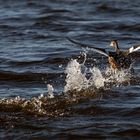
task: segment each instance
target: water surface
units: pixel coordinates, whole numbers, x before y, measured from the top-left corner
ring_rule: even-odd
[[[132,55],[134,62],[133,66],[135,73],[129,76],[125,80],[120,78],[126,78],[124,73],[119,77],[115,77],[116,83],[108,81],[109,77],[105,79],[104,74],[108,67],[106,58],[89,50],[85,50],[77,47],[66,39],[68,36],[77,40],[103,48],[110,50],[109,45],[111,39],[118,39],[121,49],[126,49],[135,44],[140,44],[140,14],[139,10],[140,0],[135,0],[119,1],[109,0],[104,1],[100,0],[93,1],[91,0],[84,1],[70,0],[46,0],[38,1],[34,0],[14,1],[9,0],[5,1],[1,0],[0,3],[0,76],[0,139],[79,139],[121,139],[125,138],[132,139],[138,139],[140,135],[140,93],[140,68],[139,63],[140,57],[139,53]],[[48,93],[47,84],[53,85],[55,97],[50,99],[47,97]],[[68,70],[71,71],[66,71],[70,66],[71,62],[76,67]],[[86,53],[86,62],[82,64],[85,58]],[[92,80],[88,81],[90,77]]]

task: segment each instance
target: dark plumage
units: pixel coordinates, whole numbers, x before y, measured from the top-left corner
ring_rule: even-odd
[[[109,52],[109,55],[108,60],[110,64],[113,69],[128,69],[130,67],[131,63],[131,57],[130,59],[129,53],[121,51],[118,46],[118,42],[116,40],[112,40],[114,41],[111,41],[110,46],[114,48],[115,50],[115,52]]]
[[[97,48],[93,46],[81,43],[75,40],[68,38],[66,38],[70,41],[75,44],[76,44],[81,47],[86,48],[91,48],[95,51],[107,57],[108,57],[108,61],[111,67],[111,68],[120,70],[121,69],[126,69],[130,68],[131,62],[132,64],[129,54],[134,52],[140,49],[140,45],[137,45],[133,46],[126,51],[121,51],[119,48],[117,40],[112,40],[110,44],[110,46],[114,48],[115,50],[115,52],[110,52],[112,51],[107,52],[105,49],[101,48]]]

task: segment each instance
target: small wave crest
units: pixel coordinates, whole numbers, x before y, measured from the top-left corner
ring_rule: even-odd
[[[46,113],[44,109],[42,107],[42,103],[43,101],[41,100],[43,96],[42,95],[37,98],[35,98],[35,97],[30,100],[27,100],[18,96],[12,99],[6,99],[4,98],[0,100],[0,106],[1,104],[0,110],[6,112],[4,111],[9,112],[25,112],[27,114],[31,114],[42,115]]]

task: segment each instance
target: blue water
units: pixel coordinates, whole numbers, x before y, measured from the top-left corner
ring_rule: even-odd
[[[112,86],[108,89],[97,90],[71,91],[69,97],[63,95],[63,91],[66,84],[66,75],[65,71],[67,66],[71,59],[76,59],[79,63],[83,62],[83,56],[81,52],[86,51],[77,47],[66,39],[67,36],[92,45],[110,50],[109,44],[112,39],[117,39],[121,49],[127,49],[133,45],[140,44],[140,0],[117,1],[111,0],[101,1],[103,0],[86,0],[88,1],[68,0],[45,0],[39,1],[33,0],[15,1],[9,0],[5,1],[1,0],[0,3],[0,87],[0,139],[126,139],[139,139],[140,133],[140,77],[139,73],[140,69],[139,62],[140,56],[139,52],[132,56],[134,63],[133,67],[135,72],[130,81],[125,84],[121,84],[118,86]],[[32,104],[33,100],[42,94],[47,97],[47,84],[51,84],[54,88],[55,95],[58,96],[53,99],[46,99],[44,96],[42,107],[47,112],[43,115],[38,115],[39,109],[29,106],[25,108],[20,107],[23,102],[28,101]],[[87,60],[85,64],[88,68],[95,65],[99,68],[108,67],[107,59],[91,51],[86,50]],[[18,96],[25,101],[19,101],[10,103],[10,100],[14,100]]]

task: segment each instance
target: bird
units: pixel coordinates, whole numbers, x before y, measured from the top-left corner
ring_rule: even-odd
[[[113,52],[109,52],[109,54],[108,61],[111,66],[111,68],[116,69],[128,69],[130,66],[132,62],[131,58],[129,54],[130,54],[129,51],[121,51],[118,45],[118,41],[116,40],[112,40],[110,44],[110,46],[114,48],[115,50],[114,54]]]
[[[108,61],[110,65],[111,69],[116,70],[129,69],[132,63],[132,61],[130,55],[132,53],[140,49],[140,45],[135,45],[129,48],[128,50],[124,51],[120,50],[118,43],[118,41],[116,40],[111,40],[110,47],[114,48],[115,51],[106,51],[105,49],[101,48],[94,47],[94,46],[82,43],[81,43],[78,41],[74,39],[72,39],[68,37],[67,38],[68,40],[73,43],[83,48],[89,48],[100,54],[101,54],[107,57],[108,59]]]

